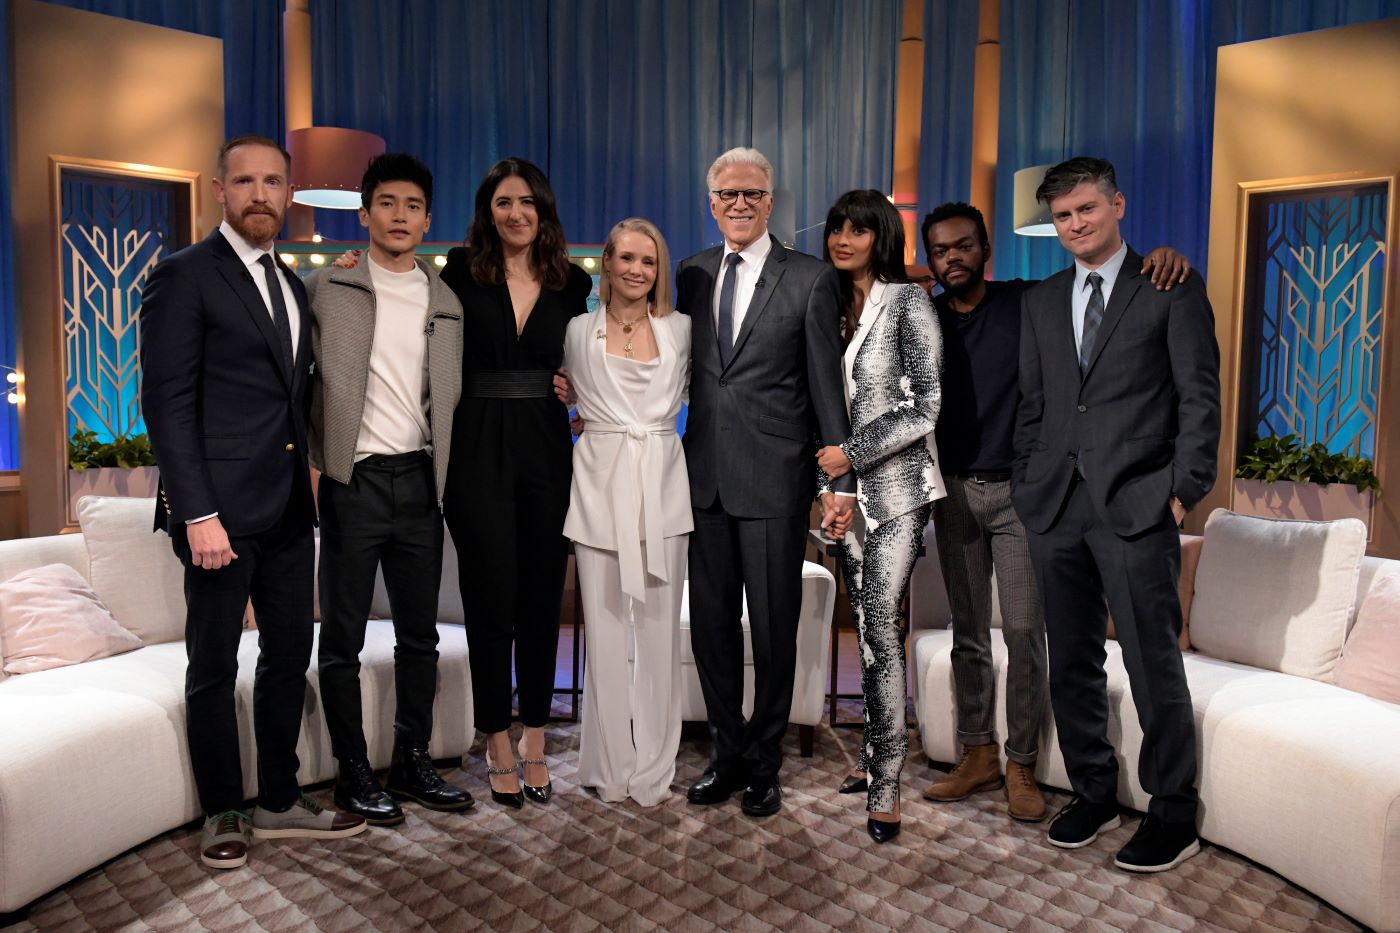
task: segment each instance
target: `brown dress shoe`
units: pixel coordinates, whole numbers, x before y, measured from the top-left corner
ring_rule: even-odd
[[[1044,819],[1048,811],[1047,804],[1034,776],[1034,765],[1027,765],[1008,759],[1006,774],[1006,793],[1009,815],[1019,821],[1038,822]]]
[[[1003,780],[999,764],[999,745],[992,743],[987,745],[964,746],[960,759],[948,776],[930,785],[923,793],[924,798],[939,802],[950,802],[962,800],[974,793],[1001,788]]]

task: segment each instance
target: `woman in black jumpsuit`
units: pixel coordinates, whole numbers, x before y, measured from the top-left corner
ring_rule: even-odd
[[[487,763],[494,801],[519,808],[525,794],[542,804],[552,789],[544,762],[544,728],[550,712],[567,546],[562,529],[569,502],[572,448],[567,409],[556,397],[550,380],[561,362],[568,320],[585,311],[592,278],[567,261],[566,243],[546,176],[528,161],[505,158],[490,170],[476,193],[474,218],[465,248],[452,249],[441,277],[460,298],[464,313],[463,391],[455,416],[443,511],[459,553],[460,586],[465,605],[476,724],[487,735]],[[523,733],[518,749],[525,768],[523,793],[510,743],[512,645]]]

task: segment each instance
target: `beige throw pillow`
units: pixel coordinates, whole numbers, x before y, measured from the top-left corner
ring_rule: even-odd
[[[73,568],[64,564],[51,564],[21,572],[0,585],[0,643],[4,647],[3,667],[6,674],[27,674],[111,656],[142,647],[142,640],[121,627],[103,605],[87,581]]]
[[[92,586],[114,617],[148,644],[183,640],[186,609],[184,594],[184,571],[165,532],[153,532],[154,498],[141,498],[85,496],[79,500],[77,513],[89,556],[89,576]]]
[[[1338,686],[1400,705],[1400,572],[1390,572],[1376,580],[1360,606],[1356,623],[1345,643],[1341,658],[1335,671],[1334,681]]]
[[[1242,515],[1218,508],[1207,521],[1190,616],[1190,640],[1196,651],[1214,658],[1329,682],[1342,648],[1355,603],[1360,567],[1366,544],[1366,525],[1355,519],[1321,522],[1279,520]]]

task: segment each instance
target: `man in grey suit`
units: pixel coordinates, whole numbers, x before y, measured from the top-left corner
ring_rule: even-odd
[[[687,795],[692,804],[718,804],[743,788],[742,810],[750,816],[768,816],[780,810],[781,741],[787,729],[794,679],[804,543],[816,481],[815,449],[844,441],[850,433],[842,383],[839,298],[835,269],[807,255],[786,249],[766,231],[773,197],[773,169],[756,149],[735,148],[718,157],[707,173],[710,207],[725,243],[684,260],[679,267],[677,309],[692,316],[693,337],[690,406],[684,439],[695,524],[689,545],[690,611],[692,643],[713,739],[710,767]],[[849,473],[822,491],[825,524],[842,531],[850,522],[855,478]],[[744,644],[740,618],[746,592],[753,649],[755,694],[752,716],[746,721],[742,713]]]
[[[1049,842],[1066,849],[1087,846],[1102,832],[1118,826],[1118,765],[1109,736],[1105,671],[1106,608],[1111,611],[1144,737],[1139,759],[1139,779],[1152,798],[1148,815],[1114,862],[1122,869],[1147,872],[1171,869],[1198,851],[1195,729],[1192,703],[1178,646],[1182,621],[1177,589],[1180,566],[1178,523],[1214,484],[1220,416],[1217,349],[1212,311],[1198,272],[1169,292],[1158,292],[1140,271],[1143,260],[1124,244],[1118,228],[1126,205],[1110,162],[1081,156],[1050,169],[1036,196],[1049,207],[1061,243],[1075,256],[1075,264],[1028,291],[1022,300],[1019,406],[1015,431],[1012,502],[1028,532],[1031,557],[1044,600],[1052,706],[1065,765],[1076,796],[1053,820]]]

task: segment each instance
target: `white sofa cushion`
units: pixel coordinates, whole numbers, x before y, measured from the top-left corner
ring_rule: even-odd
[[[1337,662],[1356,603],[1358,578],[1366,541],[1365,524],[1353,518],[1330,522],[1288,521],[1246,516],[1218,508],[1207,521],[1190,620],[1191,644],[1202,655],[1327,682]]]
[[[183,640],[186,610],[183,586],[183,566],[173,551],[167,534],[152,532],[155,499],[143,498],[84,496],[78,502],[77,513],[89,556],[89,579],[103,603],[123,627],[136,634],[147,645]]]

